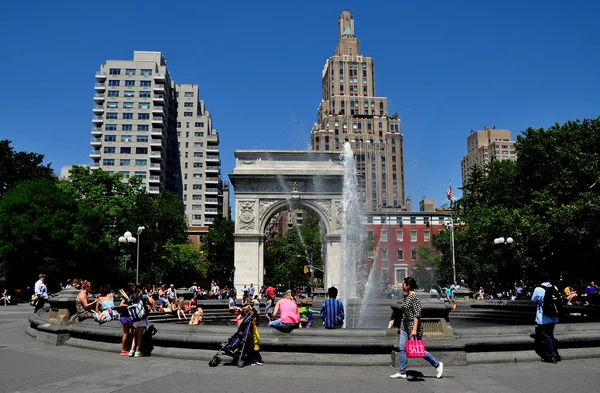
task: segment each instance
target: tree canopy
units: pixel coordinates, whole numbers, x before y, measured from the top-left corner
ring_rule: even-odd
[[[458,276],[478,285],[485,285],[491,282],[499,286],[512,284],[516,280],[524,279],[534,281],[541,270],[548,271],[556,281],[560,277],[573,282],[592,280],[599,271],[596,261],[600,245],[600,229],[597,224],[600,218],[600,118],[572,121],[543,129],[529,128],[517,137],[515,145],[518,158],[516,162],[494,160],[484,168],[473,168],[463,189],[465,195],[456,204],[455,250]],[[440,272],[447,277],[451,277],[451,251],[448,231],[443,231],[434,238],[434,244],[443,254]],[[495,245],[492,240],[501,237],[512,237],[515,243]]]
[[[50,167],[51,164],[43,165],[44,155],[23,151],[15,152],[9,140],[0,140],[0,199],[13,186],[20,181],[36,179],[54,179],[54,173]]]

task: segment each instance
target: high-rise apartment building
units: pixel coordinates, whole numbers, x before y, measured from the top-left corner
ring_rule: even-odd
[[[90,157],[92,161],[91,169],[102,169],[111,173],[122,173],[124,181],[133,176],[140,178],[144,187],[152,194],[170,191],[182,197],[190,232],[197,233],[205,232],[216,216],[229,214],[228,195],[228,186],[221,183],[218,131],[212,129],[212,117],[198,96],[199,92],[198,85],[175,84],[171,77],[165,60],[160,52],[143,52],[135,51],[133,60],[108,60],[96,74],[95,100]],[[226,189],[227,201],[222,195]]]
[[[313,150],[337,151],[342,150],[345,142],[350,142],[356,158],[359,187],[368,212],[373,212],[392,207],[405,208],[405,192],[403,139],[400,122],[396,114],[389,116],[387,97],[376,97],[374,59],[361,55],[359,41],[355,34],[353,17],[349,11],[343,11],[338,20],[339,40],[333,56],[326,61],[322,74],[322,99],[318,109],[318,121],[313,127],[311,134],[311,146]]]
[[[96,74],[94,115],[92,120],[95,126],[92,130],[92,136],[90,157],[92,161],[91,169],[101,168],[112,173],[121,173],[125,180],[132,176],[139,177],[149,193],[159,193],[165,190],[176,191],[176,186],[173,165],[176,159],[176,139],[175,128],[177,117],[177,107],[174,82],[170,78],[165,59],[160,52],[141,52],[135,51],[133,60],[108,60]]]
[[[477,166],[483,169],[492,159],[501,160],[517,160],[514,143],[511,138],[511,132],[508,130],[501,130],[490,127],[486,125],[483,130],[472,131],[467,138],[467,155],[462,159],[461,163],[462,185],[464,186],[467,182],[472,167]]]
[[[176,90],[178,107],[177,120],[177,134],[180,159],[178,165],[181,175],[182,192],[186,216],[190,226],[208,226],[219,216],[228,211],[228,201],[224,200],[220,166],[219,137],[217,131],[212,128],[212,117],[210,113],[205,107],[204,101],[199,100],[199,87],[195,84],[176,84]]]

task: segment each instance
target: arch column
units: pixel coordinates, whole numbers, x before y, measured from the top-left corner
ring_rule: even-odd
[[[241,298],[244,285],[248,287],[252,284],[254,284],[256,295],[258,290],[263,284],[263,279],[264,263],[263,259],[264,247],[264,235],[256,234],[235,234],[234,257],[234,263],[235,267],[234,280],[235,289]]]

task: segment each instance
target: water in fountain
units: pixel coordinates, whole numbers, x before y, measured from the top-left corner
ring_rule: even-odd
[[[354,161],[354,155],[349,142],[344,143],[343,158],[343,167],[344,171],[342,201],[343,216],[342,235],[342,260],[341,283],[341,300],[345,310],[349,311],[348,302],[348,298],[356,296],[357,269],[360,265],[363,255],[364,233],[363,221],[364,211],[358,191],[356,165]]]

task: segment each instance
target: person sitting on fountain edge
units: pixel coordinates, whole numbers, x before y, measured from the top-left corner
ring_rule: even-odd
[[[328,290],[328,299],[323,302],[320,314],[324,327],[328,329],[332,329],[341,328],[344,322],[345,317],[343,304],[340,301],[336,299],[338,292],[337,288],[332,286]]]

